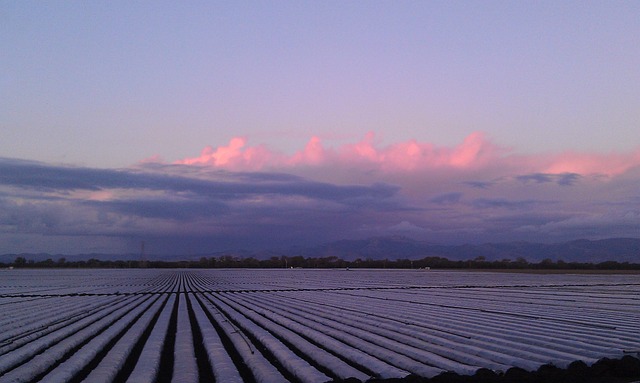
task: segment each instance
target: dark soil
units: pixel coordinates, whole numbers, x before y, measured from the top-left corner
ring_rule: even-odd
[[[499,373],[486,369],[480,369],[473,375],[468,376],[450,372],[446,372],[432,378],[424,378],[412,375],[399,379],[371,379],[366,383],[621,383],[640,382],[640,359],[627,355],[620,359],[612,359],[604,358],[588,367],[584,362],[578,361],[571,363],[566,370],[550,365],[544,365],[535,371],[528,371],[514,367],[503,373]],[[336,380],[333,383],[360,383],[354,379]]]

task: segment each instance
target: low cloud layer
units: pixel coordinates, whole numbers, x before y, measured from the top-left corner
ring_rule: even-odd
[[[549,242],[581,238],[639,236],[640,220],[640,150],[627,153],[601,154],[579,153],[547,153],[540,155],[522,155],[494,144],[480,133],[475,133],[453,148],[412,141],[379,147],[372,133],[359,142],[331,148],[314,136],[303,149],[288,156],[261,145],[250,146],[245,138],[236,138],[227,145],[205,148],[200,156],[169,163],[147,160],[126,169],[101,169],[56,165],[8,158],[0,159],[0,252],[137,252],[141,241],[145,241],[149,252],[184,254],[233,249],[276,248],[318,243],[340,239],[400,234],[437,243],[455,243],[524,240]]]
[[[157,252],[180,252],[183,245],[198,251],[216,250],[216,243],[239,248],[283,244],[276,241],[327,240],[341,232],[347,233],[367,221],[369,215],[374,220],[409,209],[398,195],[399,187],[381,183],[366,185],[339,185],[309,180],[298,176],[276,173],[241,173],[182,165],[149,164],[121,170],[110,170],[60,166],[10,159],[0,159],[0,235],[8,239],[18,234],[50,237],[52,242],[71,237],[111,237],[127,243],[135,243],[148,238],[165,244]],[[18,251],[13,249],[1,249],[5,251]]]

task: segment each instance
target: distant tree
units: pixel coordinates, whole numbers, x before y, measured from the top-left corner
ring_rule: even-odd
[[[353,261],[349,261],[333,256],[322,257],[284,256],[272,256],[266,259],[247,258],[230,255],[223,255],[218,257],[202,257],[197,260],[169,261],[149,261],[146,266],[155,268],[282,268],[286,266],[291,267],[316,268],[385,268],[406,269],[415,268],[450,269],[471,269],[475,268],[490,269],[542,269],[625,270],[640,270],[640,263],[635,263],[612,261],[601,262],[596,264],[592,263],[566,262],[549,258],[544,259],[538,263],[528,263],[523,257],[518,257],[515,261],[505,258],[501,260],[487,261],[484,256],[479,256],[473,259],[453,261],[443,257],[431,256],[420,259],[411,259],[403,258],[392,260],[386,259],[358,258]],[[51,259],[36,262],[21,255],[7,266],[22,267],[65,268],[139,268],[143,266],[139,260],[128,260],[104,261],[94,258],[87,260],[67,261],[63,256],[55,262]]]
[[[27,262],[27,260],[23,257],[17,257],[14,262],[14,267],[22,267],[26,266]]]
[[[600,269],[610,270],[615,269],[621,269],[621,265],[618,262],[614,261],[606,261],[597,264],[597,268]]]
[[[522,257],[517,257],[514,263],[513,263],[515,267],[520,268],[525,268],[529,265],[526,259]]]
[[[304,257],[297,255],[299,256],[294,256],[289,258],[289,266],[292,267],[296,268],[297,267],[304,267],[305,261]]]
[[[566,269],[570,268],[570,265],[561,259],[558,259],[556,262],[556,267],[559,269]]]
[[[242,260],[242,267],[249,268],[259,268],[260,266],[260,261],[259,261],[253,257],[249,257]]]
[[[548,258],[546,258],[544,259],[538,263],[538,267],[544,269],[550,269],[554,268],[555,265],[552,259]]]

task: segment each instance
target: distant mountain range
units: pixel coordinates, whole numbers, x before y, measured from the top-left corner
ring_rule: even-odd
[[[542,243],[518,242],[452,245],[441,245],[399,236],[391,237],[378,237],[360,240],[342,240],[317,246],[291,248],[287,250],[249,251],[243,250],[191,255],[147,255],[146,259],[167,261],[186,260],[196,260],[202,257],[234,256],[246,258],[251,257],[262,259],[281,256],[324,257],[334,256],[345,260],[366,259],[419,259],[427,257],[441,257],[453,260],[465,260],[483,257],[489,261],[507,259],[515,260],[522,257],[533,264],[547,258],[554,261],[561,260],[568,262],[588,262],[595,263],[607,261],[627,262],[636,263],[640,262],[640,238],[614,238],[598,240],[578,240],[548,244]],[[140,260],[140,254],[85,254],[69,255],[38,253],[36,254],[8,254],[0,255],[0,262],[7,263],[13,262],[18,257],[23,257],[28,260],[41,261],[48,259],[57,260],[64,257],[69,261],[87,260],[93,258],[103,260]]]

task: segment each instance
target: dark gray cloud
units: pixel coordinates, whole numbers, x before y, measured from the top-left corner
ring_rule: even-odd
[[[175,201],[163,199],[134,199],[130,200],[104,201],[91,201],[85,202],[85,205],[90,205],[104,212],[115,212],[126,215],[130,215],[147,218],[151,218],[168,219],[178,221],[186,221],[199,218],[220,216],[229,212],[230,207],[223,202],[214,200],[200,201]]]
[[[0,159],[0,185],[5,185],[44,191],[63,191],[84,190],[95,191],[109,189],[157,190],[168,192],[186,192],[205,197],[228,198],[237,198],[241,196],[263,194],[293,195],[316,199],[343,201],[357,200],[363,198],[389,198],[396,194],[400,188],[395,186],[379,183],[368,186],[350,185],[344,186],[306,180],[300,177],[282,174],[256,173],[203,172],[207,179],[186,177],[172,173],[161,174],[142,170],[111,170],[47,165],[35,162],[6,159]],[[173,165],[169,168],[176,173],[183,169],[191,171],[193,167]]]
[[[517,176],[516,179],[525,183],[533,182],[538,183],[545,183],[552,182],[553,180],[553,175],[540,173],[534,173],[536,174],[532,174]]]
[[[581,177],[579,174],[573,173],[551,174],[541,173],[535,173],[531,174],[516,176],[517,180],[525,184],[532,183],[537,183],[537,184],[554,182],[562,186],[571,186],[575,184]]]
[[[490,187],[496,183],[493,181],[466,181],[463,183],[474,188],[481,189],[486,189]]]
[[[562,186],[571,186],[575,184],[582,176],[578,174],[574,173],[566,173],[559,175],[557,179],[557,183]]]
[[[399,187],[382,183],[367,185],[342,185],[313,181],[297,176],[279,173],[238,173],[177,165],[146,165],[131,169],[111,170],[48,165],[29,161],[0,159],[0,233],[7,235],[13,232],[61,236],[88,236],[145,237],[164,238],[161,243],[185,244],[204,250],[205,244],[234,242],[240,248],[253,243],[321,241],[355,231],[369,220],[380,221],[411,208],[398,197]]]
[[[142,181],[146,184],[153,183],[150,179],[145,179],[141,177],[135,177],[134,173],[127,171],[107,170],[75,167],[53,166],[31,161],[26,161],[0,158],[0,185],[8,185],[39,190],[99,190],[105,188],[111,188],[122,187],[126,188],[137,187]]]
[[[16,232],[29,233],[54,233],[60,225],[64,211],[61,207],[56,206],[25,202],[18,204],[12,202],[8,199],[4,198],[0,198],[0,227],[11,228]]]
[[[540,201],[530,200],[510,200],[502,198],[480,198],[472,201],[472,206],[478,209],[491,209],[498,208],[512,210],[517,210],[530,209],[534,206],[545,202]]]

